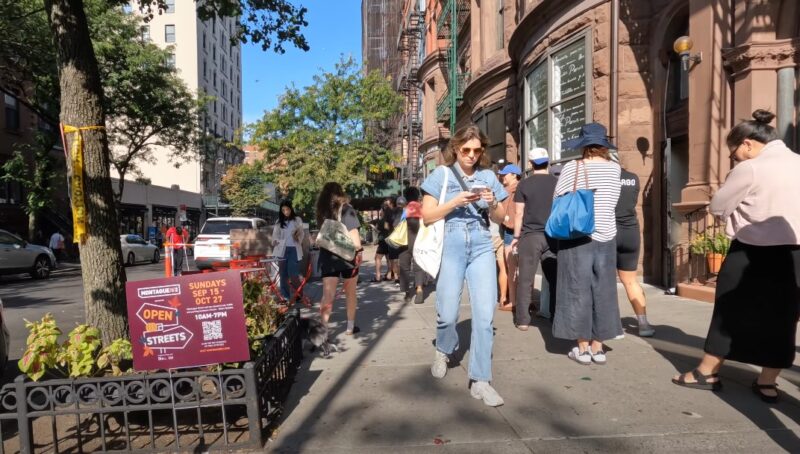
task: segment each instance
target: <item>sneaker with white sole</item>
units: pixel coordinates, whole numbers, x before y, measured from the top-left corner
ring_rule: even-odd
[[[589,350],[582,352],[581,353],[578,347],[573,347],[573,349],[568,353],[568,357],[573,360],[582,365],[590,365],[592,362],[592,355]]]
[[[476,381],[471,384],[470,392],[473,398],[478,399],[482,399],[485,405],[493,407],[501,406],[505,403],[502,398],[492,386],[488,382],[482,381]]]
[[[436,350],[434,359],[433,363],[431,367],[431,372],[434,377],[439,379],[444,378],[447,372],[447,364],[449,361],[448,355],[437,350]]]
[[[655,329],[650,325],[646,323],[643,323],[638,325],[638,335],[641,337],[650,337],[654,336],[655,332]]]
[[[599,352],[593,353],[590,352],[591,358],[592,361],[599,365],[603,365],[606,364],[607,360],[605,352],[602,350],[597,351]]]

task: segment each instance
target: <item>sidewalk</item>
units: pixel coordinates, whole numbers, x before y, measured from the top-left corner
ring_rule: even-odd
[[[748,389],[757,372],[751,366],[728,362],[721,371],[725,387],[721,393],[687,389],[671,384],[670,376],[695,366],[701,352],[712,309],[710,304],[664,295],[658,288],[646,287],[649,317],[658,331],[653,339],[636,337],[633,313],[621,290],[620,306],[626,338],[610,342],[607,366],[580,366],[565,357],[573,343],[552,338],[548,321],[538,319],[527,333],[515,329],[509,312],[495,312],[494,385],[505,400],[504,407],[490,408],[471,398],[467,389],[467,357],[451,363],[446,378],[437,381],[430,374],[435,328],[434,294],[428,295],[424,304],[405,303],[393,283],[370,284],[374,253],[369,253],[360,278],[357,323],[363,331],[352,338],[344,335],[344,300],[337,299],[332,320],[332,336],[340,351],[327,358],[307,353],[287,401],[284,414],[266,449],[275,452],[457,452],[461,453],[600,452],[799,452],[800,444],[800,367],[785,371],[779,382],[784,395],[781,403],[771,406],[763,403]],[[465,292],[459,326],[463,353],[468,351],[470,323],[469,301]],[[319,297],[319,283],[314,283],[309,295]]]

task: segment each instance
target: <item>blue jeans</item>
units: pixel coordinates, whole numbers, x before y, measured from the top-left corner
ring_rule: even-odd
[[[442,261],[437,283],[437,327],[436,348],[446,354],[452,354],[458,347],[459,340],[456,328],[463,285],[465,278],[468,286],[472,315],[469,366],[469,378],[478,381],[492,381],[491,364],[493,337],[493,317],[497,302],[497,279],[495,257],[490,231],[476,223],[450,222],[445,224],[445,230]]]
[[[280,288],[282,296],[287,299],[292,295],[292,290],[289,284],[289,277],[294,277],[299,275],[299,262],[297,258],[297,252],[295,247],[286,247],[284,257],[285,260],[281,262],[280,269]]]

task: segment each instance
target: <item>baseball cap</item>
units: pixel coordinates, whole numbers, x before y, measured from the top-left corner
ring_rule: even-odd
[[[529,160],[533,162],[536,165],[541,165],[549,162],[549,156],[547,150],[544,148],[533,148],[529,154]]]
[[[507,164],[503,169],[498,172],[499,176],[500,175],[514,174],[519,176],[522,173],[520,169],[517,165],[513,164]]]

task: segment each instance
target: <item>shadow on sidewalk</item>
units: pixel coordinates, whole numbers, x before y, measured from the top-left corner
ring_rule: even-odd
[[[749,389],[751,384],[758,376],[758,371],[752,369],[751,366],[733,361],[726,361],[720,371],[721,380],[724,384],[723,390],[714,394],[724,402],[749,419],[778,445],[790,452],[797,452],[800,447],[800,439],[793,431],[797,428],[789,428],[776,414],[781,413],[800,425],[800,400],[786,393],[781,393],[781,402],[772,405],[761,402]],[[657,333],[655,337],[642,339],[652,346],[654,350],[671,363],[676,370],[675,375],[689,371],[698,365],[703,354],[704,338],[688,334],[678,328],[666,325],[653,325]],[[796,386],[800,383],[797,364],[791,368],[782,372],[781,377]],[[628,334],[635,334],[636,321],[631,317],[626,317],[621,320]],[[701,390],[685,389],[689,393],[711,392]],[[672,376],[665,376],[664,380],[670,380]]]

